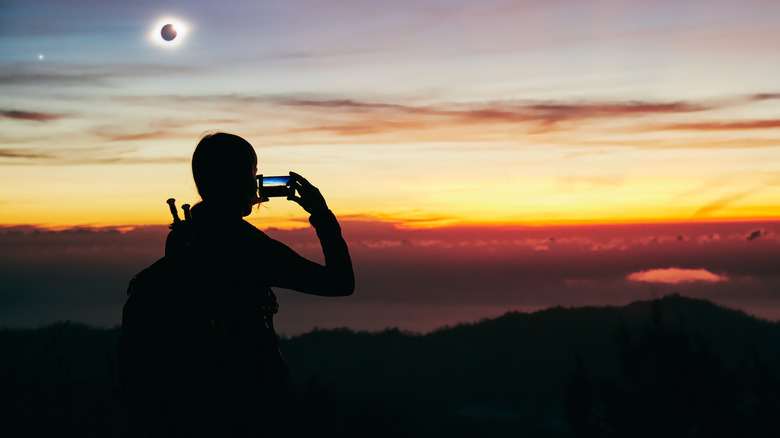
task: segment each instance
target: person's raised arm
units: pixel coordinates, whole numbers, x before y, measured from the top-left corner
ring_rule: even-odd
[[[301,257],[285,246],[282,252],[287,260],[281,270],[273,275],[276,279],[271,285],[295,290],[309,294],[323,296],[347,296],[354,292],[355,282],[352,264],[347,245],[341,234],[341,229],[335,216],[329,209],[319,190],[297,173],[290,172],[290,185],[296,192],[287,198],[297,203],[310,214],[309,221],[315,229],[321,244],[325,260],[325,267]]]

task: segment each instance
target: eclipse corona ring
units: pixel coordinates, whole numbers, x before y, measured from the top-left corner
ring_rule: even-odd
[[[176,18],[170,16],[159,19],[150,30],[148,37],[151,42],[165,48],[174,49],[182,44],[182,40],[186,40],[189,29],[187,24]]]
[[[175,39],[177,35],[177,31],[174,25],[169,23],[163,26],[160,33],[162,38],[166,41],[171,41]]]

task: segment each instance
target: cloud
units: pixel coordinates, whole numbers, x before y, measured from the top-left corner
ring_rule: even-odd
[[[455,118],[458,123],[512,123],[530,121],[542,121],[546,123],[553,123],[566,120],[577,120],[593,118],[628,117],[656,114],[685,113],[703,111],[713,108],[706,105],[686,102],[643,102],[639,101],[621,102],[574,102],[570,103],[555,101],[518,101],[514,100],[496,101],[488,103],[452,104],[444,103],[425,106],[415,106],[385,103],[376,103],[362,102],[349,99],[337,100],[323,100],[301,99],[290,97],[275,100],[280,104],[315,108],[334,108],[357,109],[363,111],[390,110],[399,113],[427,116]]]
[[[154,164],[177,163],[187,163],[192,159],[188,156],[141,156],[131,155],[139,150],[132,148],[118,148],[102,147],[76,148],[59,148],[53,149],[37,148],[15,149],[0,149],[0,159],[5,158],[9,160],[3,160],[3,165],[25,165],[36,164],[59,165],[96,164]]]
[[[756,101],[776,100],[780,99],[780,93],[758,93],[760,94],[755,94],[749,97],[753,100]]]
[[[12,110],[0,110],[0,117],[18,120],[27,120],[31,121],[44,122],[61,119],[70,116],[66,114],[50,113]]]
[[[768,173],[766,178],[762,185],[757,185],[751,188],[735,193],[718,198],[711,202],[700,208],[694,213],[693,217],[704,217],[710,215],[716,211],[723,209],[740,200],[750,195],[764,191],[771,187],[776,186],[780,181],[776,173]]]
[[[581,152],[574,152],[567,154],[567,157],[575,157],[583,155],[612,153],[604,148],[633,148],[653,150],[674,149],[735,149],[774,148],[780,146],[780,138],[765,138],[745,137],[724,139],[720,136],[707,139],[674,138],[656,139],[644,139],[634,136],[620,141],[610,140],[604,140],[592,141],[588,140],[566,139],[567,143],[573,146],[581,146],[589,148],[603,148],[599,150],[588,150]],[[642,128],[643,132],[649,129]]]
[[[762,230],[754,230],[746,239],[747,241],[751,241],[760,238],[762,235]]]
[[[289,134],[328,133],[340,137],[350,137],[381,136],[381,141],[393,141],[395,134],[403,132],[403,141],[494,140],[498,137],[516,136],[518,124],[526,125],[526,133],[537,133],[571,129],[563,123],[690,113],[710,110],[713,106],[689,102],[651,102],[633,101],[623,102],[579,101],[575,102],[555,101],[527,101],[507,100],[465,103],[442,102],[428,105],[416,105],[382,102],[373,102],[350,99],[316,99],[309,97],[283,96],[255,97],[241,96],[225,97],[241,103],[262,102],[269,105],[302,109],[309,112],[295,115],[301,127],[289,129]],[[320,135],[316,140],[323,141]]]
[[[651,283],[659,283],[674,284],[700,282],[711,283],[728,281],[728,277],[715,274],[704,269],[682,269],[673,267],[664,269],[654,269],[632,273],[627,278],[632,281]]]
[[[65,86],[74,85],[105,85],[108,79],[114,76],[107,72],[101,73],[45,73],[23,72],[7,72],[5,73],[0,73],[0,86],[39,85],[61,85]]]
[[[191,134],[182,134],[167,130],[155,130],[157,131],[135,133],[133,134],[116,134],[104,133],[99,134],[110,141],[130,141],[141,140],[160,139],[183,138],[190,138],[194,136]]]
[[[182,139],[192,141],[196,139],[199,131],[203,131],[205,126],[217,126],[237,123],[238,119],[230,118],[193,119],[185,118],[161,118],[154,120],[150,120],[147,126],[154,130],[135,131],[125,125],[105,125],[95,127],[89,130],[89,134],[97,136],[109,142],[130,142],[148,140],[161,140]]]
[[[780,119],[772,119],[768,120],[733,121],[729,122],[710,122],[688,123],[671,124],[659,126],[654,129],[662,130],[682,130],[705,131],[733,130],[731,131],[747,130],[772,129],[780,128]]]
[[[575,101],[571,102],[552,100],[500,100],[485,102],[459,103],[443,102],[427,105],[417,105],[388,102],[377,102],[365,101],[352,98],[338,98],[318,97],[310,95],[252,95],[228,94],[191,96],[175,95],[147,96],[127,96],[121,98],[128,101],[144,102],[151,104],[179,104],[184,102],[221,103],[228,105],[239,103],[248,104],[263,103],[276,106],[306,108],[316,112],[326,111],[330,114],[334,114],[333,109],[345,110],[335,114],[376,112],[382,114],[409,115],[452,118],[462,121],[478,123],[511,123],[519,121],[545,121],[549,123],[565,120],[575,120],[592,118],[633,117],[657,114],[673,114],[699,112],[718,108],[718,105],[680,101],[664,102],[642,101]]]
[[[724,196],[717,199],[701,207],[694,213],[692,217],[697,218],[708,216],[715,212],[726,208],[736,202],[759,190],[757,189],[752,189]]]
[[[746,242],[745,236],[758,228],[769,234],[780,229],[777,222],[747,223],[723,223],[547,227],[451,227],[407,229],[390,222],[339,219],[355,265],[358,289],[350,301],[358,312],[361,304],[445,307],[475,305],[521,306],[588,305],[614,305],[648,297],[644,284],[650,282],[663,294],[665,285],[673,285],[679,293],[714,299],[776,298],[777,269],[780,240],[762,239]],[[55,231],[26,226],[0,227],[0,284],[4,284],[0,300],[0,321],[14,321],[15,325],[32,326],[64,318],[109,326],[119,321],[125,288],[130,277],[162,256],[167,227],[79,228]],[[322,253],[313,228],[289,230],[269,229],[265,232],[311,260],[322,262]],[[281,291],[282,306],[317,306],[317,298]],[[633,237],[655,235],[658,244],[644,245]],[[716,235],[727,236],[717,240],[697,238]],[[652,269],[656,266],[676,266],[672,269]],[[595,245],[601,245],[601,251],[590,250]],[[710,280],[706,289],[699,287]],[[678,236],[691,236],[679,241]]]
[[[112,80],[124,78],[153,77],[186,74],[194,74],[205,71],[203,68],[189,66],[154,64],[122,64],[116,63],[97,65],[88,65],[61,63],[51,63],[43,65],[36,63],[17,63],[4,66],[3,70],[0,74],[0,86],[74,86],[78,85],[107,86]]]
[[[554,103],[536,104],[531,106],[534,110],[553,115],[557,119],[598,117],[615,117],[638,116],[653,114],[671,114],[697,112],[713,109],[713,106],[686,102],[651,102],[632,101],[628,102],[601,102],[576,104],[562,104]]]
[[[338,124],[315,126],[291,130],[292,133],[323,132],[327,132],[341,136],[347,137],[354,136],[362,136],[376,134],[381,134],[406,130],[421,130],[431,126],[421,121],[407,121],[403,122],[383,121],[377,120],[364,122],[345,124]]]
[[[682,100],[663,101],[637,100],[614,101],[593,99],[529,100],[512,99],[468,102],[439,102],[419,104],[413,97],[392,101],[377,99],[322,95],[305,93],[281,95],[248,95],[244,94],[124,96],[114,98],[130,104],[181,109],[184,104],[193,111],[218,111],[235,115],[236,120],[244,120],[254,114],[261,115],[264,123],[253,123],[254,135],[265,137],[277,144],[324,144],[336,142],[410,142],[473,141],[488,142],[516,140],[518,134],[537,134],[579,129],[605,122],[648,118],[667,122],[641,126],[634,121],[635,128],[643,131],[709,129],[754,130],[771,127],[780,121],[756,121],[668,123],[683,115],[689,119],[697,114],[729,107],[749,105],[755,101],[773,99],[773,93],[740,96],[736,98],[686,101]],[[684,140],[674,139],[649,140],[635,135],[623,142],[607,139],[597,142],[601,147],[618,146],[654,148],[749,148],[778,146],[778,140],[764,138]],[[576,140],[564,139],[569,144]]]
[[[325,99],[321,100],[291,97],[274,97],[268,98],[265,100],[281,105],[288,106],[332,109],[333,108],[360,110],[389,109],[412,113],[426,112],[421,108],[417,108],[410,106],[396,104],[360,102],[352,99]]]
[[[13,158],[36,159],[50,159],[55,157],[52,154],[40,151],[31,150],[11,149],[4,149],[0,148],[0,158]]]

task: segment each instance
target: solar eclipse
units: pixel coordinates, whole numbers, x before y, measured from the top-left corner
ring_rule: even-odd
[[[167,25],[163,26],[160,33],[163,40],[170,42],[176,38],[178,32],[173,24],[165,24]]]
[[[174,47],[180,45],[187,35],[187,25],[180,20],[171,17],[167,17],[157,21],[150,32],[150,39],[158,45],[170,47]]]

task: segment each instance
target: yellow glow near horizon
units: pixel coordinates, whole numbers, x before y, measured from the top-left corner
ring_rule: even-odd
[[[603,193],[577,197],[571,194],[527,193],[525,197],[515,202],[505,202],[501,196],[469,199],[432,196],[413,204],[407,209],[388,209],[381,199],[370,202],[349,200],[349,190],[324,192],[330,206],[340,219],[362,219],[396,223],[405,228],[426,228],[455,225],[510,226],[514,225],[533,226],[557,225],[728,221],[749,220],[772,220],[780,218],[780,207],[771,202],[771,196],[759,198],[754,202],[734,205],[705,216],[695,217],[701,199],[660,207],[658,201],[640,191],[637,185],[628,189],[637,191],[637,197],[629,202],[616,196],[608,203]],[[178,207],[185,203],[193,204],[200,200],[191,183],[167,184],[156,187],[132,188],[132,180],[115,184],[97,185],[84,184],[80,185],[66,184],[51,190],[48,197],[34,196],[30,193],[18,193],[19,199],[10,199],[0,215],[0,225],[34,225],[51,228],[119,226],[138,225],[167,225],[172,220],[165,201],[169,197],[176,198]],[[275,199],[257,208],[247,219],[260,228],[272,227],[285,229],[308,227],[307,215],[298,205],[283,199]],[[66,196],[73,191],[79,191],[79,197]]]
[[[691,171],[685,171],[692,160],[685,154],[663,155],[668,164],[646,153],[613,163],[611,155],[582,158],[569,163],[528,152],[515,162],[502,155],[491,157],[487,151],[462,156],[419,149],[413,151],[420,169],[406,166],[412,155],[384,147],[366,148],[347,159],[340,149],[297,146],[295,159],[290,158],[288,148],[257,148],[265,174],[282,174],[292,169],[302,174],[321,190],[332,210],[341,218],[362,218],[396,223],[409,229],[453,225],[509,225],[596,224],[773,219],[780,218],[780,185],[775,182],[772,163],[760,149],[747,159],[766,163],[767,174],[743,172],[725,187],[711,180],[718,173],[707,169],[725,161],[726,153],[713,151]],[[32,172],[28,166],[5,166],[0,176],[0,225],[35,225],[58,228],[82,226],[113,226],[167,224],[171,221],[165,200],[173,196],[179,205],[199,201],[187,162],[148,164],[107,164],[41,165]],[[294,203],[275,198],[252,214],[250,221],[260,227],[296,228],[308,226],[306,213]],[[370,169],[370,182],[362,169]],[[188,151],[192,146],[185,144],[179,148]],[[738,160],[732,158],[729,164],[734,167]],[[623,172],[611,175],[612,168]]]
[[[763,209],[755,209],[754,215],[730,214],[723,214],[716,217],[700,218],[660,214],[653,216],[639,214],[629,217],[584,217],[580,218],[559,216],[554,218],[534,217],[525,217],[519,220],[499,219],[491,217],[467,217],[444,220],[437,216],[415,215],[410,221],[402,215],[393,215],[353,214],[342,209],[335,209],[342,222],[349,220],[363,220],[392,223],[405,229],[421,229],[454,226],[494,226],[501,227],[524,226],[537,227],[546,226],[607,225],[632,224],[651,224],[693,222],[745,222],[771,220],[780,220],[776,207],[767,207]],[[29,225],[52,229],[64,229],[80,227],[130,227],[150,225],[168,225],[171,221],[171,217],[164,202],[159,202],[143,211],[131,211],[113,212],[108,209],[98,212],[71,210],[73,214],[64,214],[54,218],[43,208],[34,210],[35,217],[31,219],[25,215],[8,215],[0,226]],[[245,219],[260,228],[296,229],[309,227],[307,220],[308,215],[304,213],[294,215],[272,216],[265,212],[255,213]],[[178,207],[188,202],[177,202]]]

